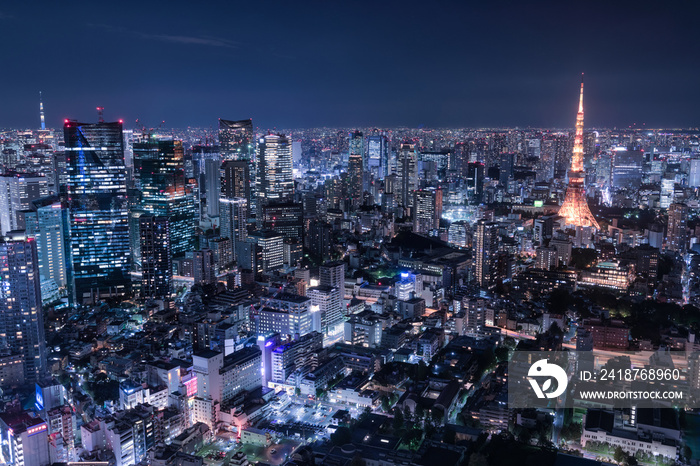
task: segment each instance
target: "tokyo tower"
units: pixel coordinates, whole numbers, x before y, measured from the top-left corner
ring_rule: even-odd
[[[574,147],[571,162],[571,167],[568,174],[568,185],[564,201],[559,210],[559,215],[566,218],[567,225],[573,225],[577,227],[593,227],[596,229],[600,229],[587,204],[584,181],[583,152],[583,122],[584,118],[583,103],[583,80],[582,78],[580,93],[579,107],[576,121]]]

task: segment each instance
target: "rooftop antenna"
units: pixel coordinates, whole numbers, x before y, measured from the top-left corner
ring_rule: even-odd
[[[104,123],[103,113],[104,109],[105,108],[100,106],[96,108],[96,109],[98,113],[98,122],[100,123]]]
[[[46,129],[45,124],[45,118],[43,104],[42,93],[40,90],[40,114],[41,130],[45,130]]]

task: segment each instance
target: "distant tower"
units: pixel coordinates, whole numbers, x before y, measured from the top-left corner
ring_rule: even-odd
[[[43,104],[42,93],[40,90],[40,114],[41,130],[45,130],[45,118]]]
[[[596,229],[600,229],[588,206],[585,193],[584,179],[583,154],[583,121],[584,117],[583,104],[583,80],[581,84],[579,107],[576,122],[576,128],[573,152],[569,174],[569,181],[565,199],[559,211],[559,215],[566,218],[566,223],[578,227],[592,227]]]

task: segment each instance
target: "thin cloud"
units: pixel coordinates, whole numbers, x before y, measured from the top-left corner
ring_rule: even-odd
[[[14,19],[16,18],[12,15],[5,13],[1,11],[0,12],[0,20]]]
[[[124,28],[101,24],[88,23],[88,26],[91,27],[122,34],[126,34],[146,40],[154,40],[158,41],[178,44],[193,45],[234,49],[240,47],[237,42],[221,38],[209,36],[196,36],[178,35],[158,34],[146,33],[130,30]]]

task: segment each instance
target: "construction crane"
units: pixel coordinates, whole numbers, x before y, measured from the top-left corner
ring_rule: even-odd
[[[161,122],[157,127],[151,128],[146,127],[138,118],[135,121],[136,128],[141,131],[141,138],[150,139],[155,131],[161,128],[165,124],[165,120],[161,121]]]

